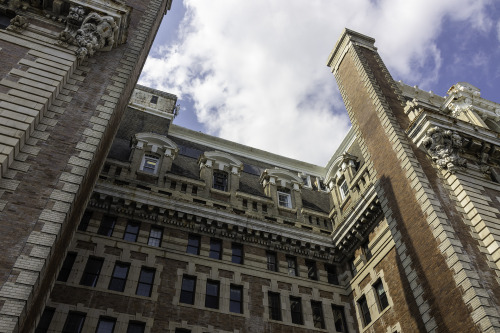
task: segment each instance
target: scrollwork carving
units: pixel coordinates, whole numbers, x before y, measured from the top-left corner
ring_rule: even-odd
[[[29,24],[26,17],[18,15],[17,15],[10,21],[10,25],[6,28],[8,29],[6,30],[19,32],[25,29],[29,26]]]
[[[422,142],[423,145],[434,162],[440,167],[453,173],[460,167],[466,167],[467,161],[458,155],[462,149],[462,138],[457,133],[450,130],[444,130],[438,127],[433,127],[427,131],[426,136]]]

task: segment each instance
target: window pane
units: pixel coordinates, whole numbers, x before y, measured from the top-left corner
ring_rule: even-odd
[[[200,241],[200,236],[198,235],[189,235],[188,239],[188,243],[186,252],[192,254],[199,255]]]
[[[194,298],[196,286],[196,278],[192,277],[184,276],[183,279],[181,288],[180,301],[182,303],[190,304],[194,304]]]
[[[80,282],[81,285],[95,287],[99,277],[103,262],[103,259],[101,258],[90,257],[87,262],[85,269]]]
[[[77,254],[74,252],[68,252],[62,266],[57,279],[58,281],[67,282],[68,279],[75,261]]]
[[[278,271],[278,267],[277,262],[276,253],[272,252],[267,252],[267,266],[268,270],[273,271]]]
[[[333,316],[334,320],[335,328],[337,332],[347,333],[346,318],[345,320],[344,308],[341,306],[332,305]]]
[[[298,273],[296,259],[295,257],[287,256],[288,270],[288,274],[291,276],[298,276]]]
[[[230,312],[237,313],[242,313],[242,288],[238,286],[231,286],[230,291]]]
[[[301,300],[300,298],[292,297],[290,297],[291,312],[292,318],[292,323],[302,325],[303,323],[302,313]]]
[[[228,187],[227,188],[228,180],[228,175],[226,172],[218,171],[214,171],[213,174],[213,188],[216,189],[223,191],[227,191]]]
[[[78,229],[78,230],[82,231],[86,231],[87,229],[92,216],[92,212],[90,211],[85,211],[85,212],[79,224]]]
[[[44,310],[37,327],[35,331],[35,333],[44,333],[48,332],[48,329],[52,320],[55,310],[54,308],[46,307]]]
[[[126,228],[123,239],[127,241],[136,242],[139,232],[140,228],[140,224],[135,222],[129,222],[126,227]]]
[[[143,267],[142,266],[136,293],[137,295],[149,297],[151,294],[153,283],[154,281],[155,269]]]
[[[233,263],[242,264],[243,264],[243,246],[240,244],[234,244],[233,242],[232,247],[232,259],[231,259]]]
[[[281,307],[280,294],[278,293],[269,292],[268,294],[269,302],[269,310],[270,318],[273,320],[281,321],[282,320],[281,311]]]
[[[389,304],[388,301],[387,296],[385,291],[381,280],[379,280],[375,285],[374,287],[376,291],[380,307],[381,310],[385,309]]]
[[[331,284],[339,285],[339,282],[336,267],[333,265],[331,265],[325,264],[325,269],[327,272],[328,282]]]
[[[111,318],[105,318],[101,317],[99,320],[97,328],[96,333],[113,333],[116,320],[117,319]]]
[[[84,313],[70,311],[67,317],[62,333],[80,333],[82,330],[85,320],[86,314]]]
[[[313,280],[317,280],[317,273],[316,264],[315,262],[310,260],[306,260],[306,264],[308,271],[308,278]]]
[[[127,333],[144,333],[145,329],[145,323],[137,322],[129,322],[128,328],[127,329]]]
[[[159,247],[161,246],[161,242],[163,234],[163,229],[156,227],[152,226],[154,227],[151,227],[150,233],[148,241],[148,245],[152,246]]]
[[[363,296],[362,298],[358,300],[358,304],[361,311],[362,316],[363,320],[365,326],[369,324],[371,321],[371,317],[367,303],[366,298]]]
[[[110,237],[112,235],[116,220],[114,217],[106,216],[104,216],[100,224],[100,226],[98,230],[98,234]]]
[[[314,327],[316,328],[320,328],[324,329],[325,327],[324,321],[323,317],[322,304],[321,302],[311,301],[312,312],[313,314],[313,319]]]
[[[210,242],[210,248],[209,257],[215,259],[221,259],[221,255],[222,241],[218,239],[211,239]]]
[[[114,269],[112,277],[110,281],[109,290],[111,290],[123,292],[125,288],[126,281],[129,269],[129,264],[123,263],[116,263]]]
[[[206,294],[205,307],[210,308],[218,309],[219,307],[219,283],[214,281],[207,281],[206,290]]]

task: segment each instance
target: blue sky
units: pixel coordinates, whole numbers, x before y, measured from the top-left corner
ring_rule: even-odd
[[[345,26],[375,38],[379,53],[395,79],[444,96],[453,83],[466,81],[480,88],[482,97],[499,102],[500,72],[500,6],[496,0],[349,0],[313,0],[306,2],[295,0],[256,1],[192,0],[174,0],[172,8],[163,21],[139,82],[145,85],[176,94],[182,111],[173,123],[196,130],[283,155],[321,165],[326,164],[350,126],[334,77],[326,66],[326,59]]]

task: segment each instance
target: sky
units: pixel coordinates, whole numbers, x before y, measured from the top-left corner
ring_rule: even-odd
[[[174,121],[175,124],[250,146],[322,166],[326,165],[351,126],[333,75],[326,65],[327,58],[345,27],[375,38],[375,45],[394,79],[443,96],[454,83],[465,81],[479,88],[482,97],[500,103],[500,0],[331,0],[255,0],[251,1],[207,0],[173,0],[172,8],[164,18],[139,80],[141,84],[178,95],[179,114]]]

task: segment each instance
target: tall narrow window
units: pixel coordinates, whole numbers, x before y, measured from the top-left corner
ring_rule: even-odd
[[[153,285],[155,273],[155,269],[154,268],[142,267],[141,270],[140,274],[137,288],[136,293],[136,295],[150,297]]]
[[[241,264],[243,264],[243,246],[242,244],[232,243],[232,255],[231,259],[232,263]]]
[[[241,286],[239,286],[231,285],[230,290],[230,312],[237,313],[243,313],[243,294],[242,296],[243,290]]]
[[[313,317],[313,323],[315,328],[319,328],[324,329],[325,327],[324,318],[323,314],[322,303],[317,301],[311,301],[311,305]]]
[[[213,173],[213,188],[219,190],[223,191],[227,191],[228,189],[228,175],[226,172],[222,171],[214,170]]]
[[[336,266],[329,264],[325,264],[325,269],[327,273],[328,283],[332,284],[339,285],[339,283]]]
[[[78,228],[79,231],[86,231],[87,229],[92,216],[92,212],[90,211],[85,211],[85,212],[81,220],[80,221]]]
[[[181,288],[180,299],[180,303],[190,304],[194,304],[195,297],[196,283],[196,279],[195,277],[187,276],[183,276],[183,278]]]
[[[86,315],[85,313],[70,311],[68,314],[66,321],[63,328],[62,333],[80,333],[82,330],[85,321]]]
[[[278,205],[282,207],[291,208],[292,208],[291,197],[290,190],[286,188],[279,188],[277,192],[278,200]]]
[[[307,267],[308,273],[308,278],[312,280],[318,280],[317,270],[316,266],[316,262],[312,260],[306,260],[305,263]]]
[[[371,316],[369,310],[369,309],[366,298],[367,297],[363,296],[358,300],[358,305],[360,310],[363,323],[364,326],[368,325],[371,321]]]
[[[55,313],[55,309],[50,307],[46,307],[43,312],[37,327],[35,331],[35,333],[44,333],[48,332],[48,330],[54,314]]]
[[[302,325],[303,323],[301,299],[297,297],[292,297],[291,295],[290,299],[291,315],[292,319],[292,323]]]
[[[339,188],[342,201],[343,200],[346,198],[349,192],[349,188],[347,183],[345,179],[344,179],[340,185]]]
[[[124,291],[127,279],[130,264],[119,262],[118,261],[115,265],[110,282],[108,290],[112,290],[122,292]]]
[[[67,282],[76,258],[77,257],[77,253],[73,252],[68,252],[62,266],[58,276],[57,279],[58,281]]]
[[[219,307],[219,282],[215,281],[212,281],[208,280],[206,286],[206,290],[205,307],[209,308],[218,309]]]
[[[101,258],[93,257],[89,257],[89,258],[85,267],[82,277],[80,281],[80,285],[90,286],[91,287],[95,287],[97,283],[101,270],[103,263],[103,259]]]
[[[218,259],[220,260],[222,256],[222,241],[219,239],[211,238],[210,243],[210,248],[209,257],[214,259]]]
[[[349,263],[352,275],[355,276],[357,273],[357,268],[355,262],[355,257],[353,256],[349,261]]]
[[[148,240],[148,245],[151,246],[160,247],[161,245],[162,238],[163,234],[163,229],[159,227],[155,226],[152,226],[150,230],[150,232]]]
[[[149,154],[145,154],[142,161],[140,170],[144,172],[152,174],[156,174],[159,164],[159,157],[155,155]]]
[[[298,272],[297,265],[296,257],[290,256],[286,256],[286,258],[288,266],[288,275],[293,276],[298,276]]]
[[[127,333],[144,333],[145,329],[145,323],[141,322],[132,321],[128,323]]]
[[[268,270],[277,272],[278,270],[277,260],[277,256],[275,252],[268,251],[266,252],[267,260],[267,268]]]
[[[344,307],[336,305],[332,305],[332,309],[335,328],[337,332],[347,333],[347,324],[345,316]]]
[[[96,333],[113,333],[115,326],[116,322],[116,318],[104,317],[100,317],[98,323],[96,331]]]
[[[280,321],[282,320],[280,293],[268,292],[269,309],[269,313],[270,319]]]
[[[140,224],[136,222],[129,221],[127,224],[124,234],[123,238],[125,241],[136,242],[137,240],[140,228]]]
[[[155,104],[157,104],[158,100],[158,96],[154,95],[152,95],[151,98],[150,103]]]
[[[186,252],[192,254],[199,255],[200,247],[200,236],[198,235],[190,234],[188,238],[188,243]]]
[[[381,311],[387,307],[389,306],[387,295],[382,283],[382,280],[379,279],[373,286],[376,292],[378,302],[380,310]]]
[[[113,230],[116,222],[116,218],[109,216],[105,215],[101,221],[97,234],[107,236],[109,237],[112,236]]]

